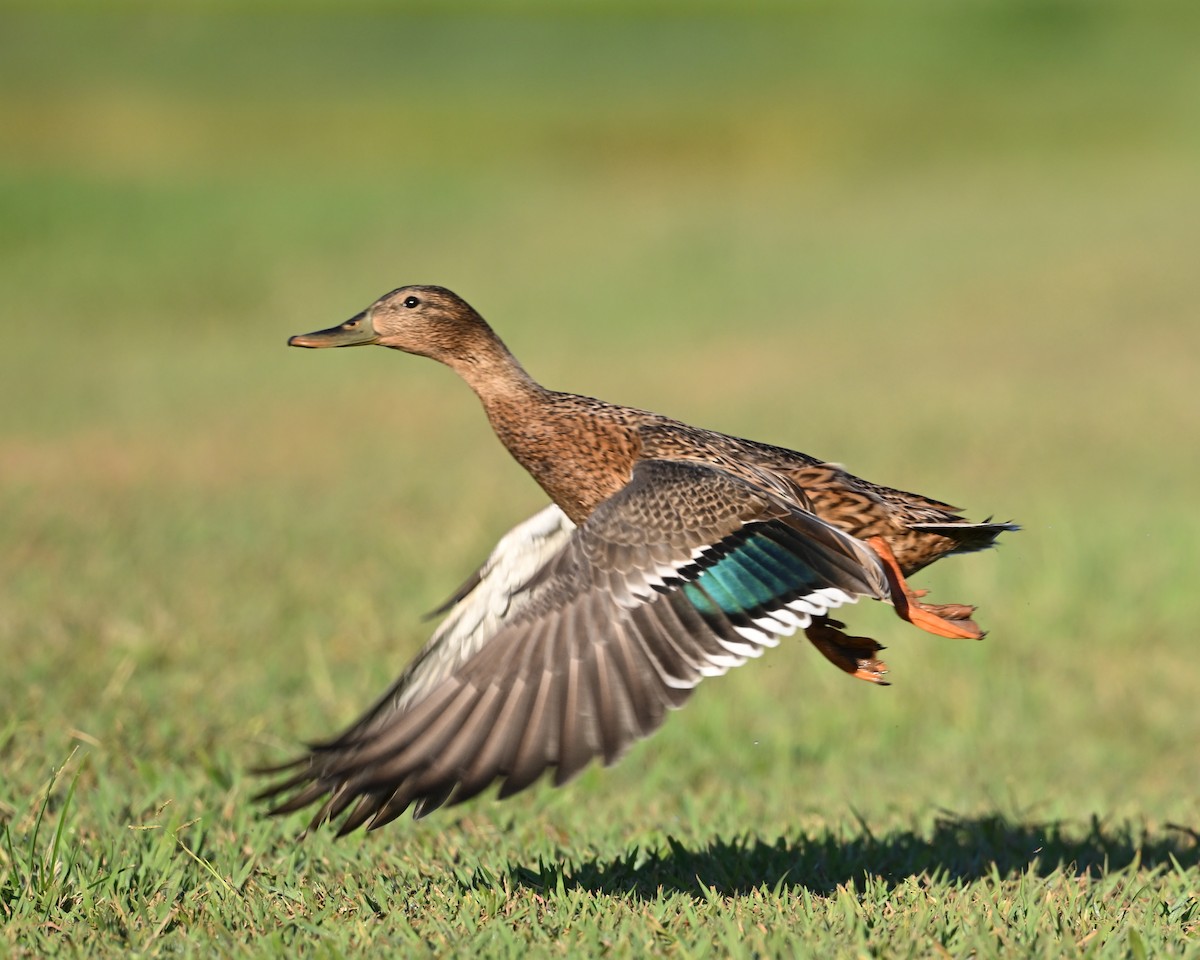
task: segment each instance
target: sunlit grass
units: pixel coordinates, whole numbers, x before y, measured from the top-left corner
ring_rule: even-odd
[[[1200,78],[1186,28],[1121,5],[950,8],[928,3],[913,20],[872,5],[771,17],[644,15],[632,8],[583,16],[441,17],[358,7],[353,15],[260,13],[5,13],[0,76],[12,148],[0,160],[0,275],[6,309],[0,391],[0,945],[18,954],[343,955],[360,951],[716,955],[1184,955],[1197,936],[1197,603],[1200,349],[1195,103]],[[615,768],[498,804],[486,799],[368,837],[291,841],[300,821],[262,819],[246,771],[350,720],[392,677],[429,631],[421,620],[542,496],[498,446],[468,390],[430,362],[379,350],[302,353],[284,348],[286,335],[330,325],[403,281],[444,282],[470,298],[544,382],[825,455],[871,478],[1024,524],[998,551],[941,564],[920,577],[941,599],[979,602],[988,640],[956,644],[906,629],[884,607],[853,609],[852,626],[887,643],[892,688],[850,682],[799,640],[698,691],[690,706]]]

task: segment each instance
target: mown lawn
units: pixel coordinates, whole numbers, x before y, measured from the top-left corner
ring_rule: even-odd
[[[1200,558],[1200,270],[1200,72],[1192,8],[1129,3],[760,5],[586,4],[569,16],[541,3],[447,8],[306,4],[4,5],[0,84],[8,146],[0,155],[0,282],[4,305],[0,398],[0,954],[159,956],[513,955],[1135,957],[1190,955],[1200,935],[1200,658],[1195,654]],[[799,640],[701,689],[684,711],[616,767],[499,803],[488,798],[362,837],[294,839],[304,820],[263,818],[248,771],[348,722],[395,674],[428,634],[422,619],[541,497],[495,441],[468,390],[430,362],[384,351],[289,352],[285,336],[334,324],[404,282],[445,283],[474,302],[542,381],[819,454],[869,477],[1024,524],[998,551],[943,563],[917,580],[942,599],[976,602],[990,635],[982,644],[939,640],[901,624],[886,608],[854,608],[850,625],[887,643],[891,688],[848,681]]]

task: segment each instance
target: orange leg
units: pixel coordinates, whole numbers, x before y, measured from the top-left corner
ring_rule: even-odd
[[[835,666],[857,678],[882,685],[889,685],[883,678],[888,671],[886,664],[873,655],[884,648],[872,639],[864,637],[852,637],[842,633],[845,624],[827,617],[815,617],[812,622],[805,630],[806,637]]]
[[[889,585],[894,606],[898,616],[918,627],[936,635],[956,639],[980,639],[985,635],[970,618],[974,611],[973,607],[960,604],[933,605],[920,603],[918,598],[924,595],[925,591],[917,592],[908,587],[895,556],[884,538],[876,536],[865,541],[880,556]]]

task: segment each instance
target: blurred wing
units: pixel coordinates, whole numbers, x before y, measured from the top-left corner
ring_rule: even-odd
[[[667,709],[681,706],[701,678],[725,673],[828,610],[863,596],[886,600],[889,588],[875,552],[772,492],[705,465],[650,460],[636,466],[630,482],[573,531],[547,511],[513,531],[513,546],[488,560],[476,585],[463,596],[468,609],[493,593],[508,606],[499,616],[464,614],[440,629],[419,659],[375,706],[347,731],[284,768],[296,771],[260,796],[289,795],[272,812],[286,813],[324,799],[309,828],[351,810],[338,829],[342,835],[368,822],[375,829],[415,804],[414,817],[475,795],[500,778],[502,798],[528,786],[551,766],[562,785],[597,756],[612,764],[635,741],[659,727]],[[514,535],[545,528],[558,548],[532,573],[502,573],[528,537]]]
[[[555,505],[551,504],[504,535],[483,565],[432,615],[446,614],[445,618],[379,705],[398,710],[413,702],[471,657],[498,631],[503,621],[516,618],[531,595],[527,589],[532,579],[551,557],[561,549],[575,529],[575,524]]]

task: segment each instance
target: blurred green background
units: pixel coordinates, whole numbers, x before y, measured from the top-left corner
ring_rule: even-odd
[[[688,836],[687,797],[737,799],[707,812],[700,838],[758,827],[771,838],[809,817],[903,821],[923,810],[1197,823],[1200,518],[1200,268],[1200,7],[1107,2],[402,4],[309,2],[0,5],[0,282],[4,314],[0,374],[0,815],[23,829],[48,774],[78,746],[86,756],[73,831],[100,838],[155,817],[167,803],[237,834],[248,829],[246,768],[352,719],[425,638],[420,613],[434,607],[542,495],[495,443],[469,391],[432,363],[384,351],[289,352],[285,337],[339,322],[404,282],[443,283],[472,301],[542,382],[811,452],[870,478],[1024,524],[997,552],[945,562],[918,581],[944,600],[979,602],[989,640],[964,646],[921,635],[879,610],[854,610],[852,625],[885,641],[897,685],[885,693],[844,679],[798,642],[701,691],[687,711],[615,770],[513,802],[534,823],[614,821]],[[468,807],[467,817],[513,816],[488,802]],[[283,839],[290,825],[253,828]]]

